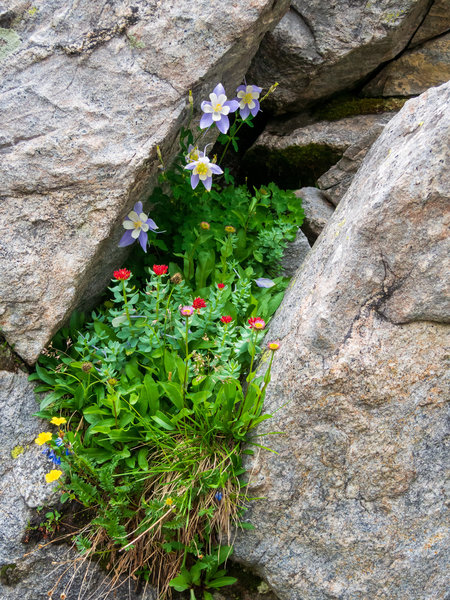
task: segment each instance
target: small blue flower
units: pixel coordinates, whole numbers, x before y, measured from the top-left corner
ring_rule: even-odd
[[[270,288],[274,286],[275,284],[275,282],[270,279],[266,278],[259,278],[254,280],[257,286],[261,288]]]
[[[237,100],[239,103],[240,114],[241,118],[245,120],[251,113],[254,117],[260,110],[260,105],[258,99],[262,90],[263,89],[255,85],[242,85],[237,88]]]
[[[221,491],[217,491],[215,495],[215,499],[219,502],[221,501],[223,497],[223,493]]]
[[[212,174],[222,174],[223,170],[217,165],[211,162],[207,156],[203,155],[199,159],[192,162],[183,168],[192,171],[191,178],[191,186],[194,190],[200,181],[209,192],[212,184]]]
[[[203,129],[215,124],[221,133],[226,134],[230,126],[229,121],[228,114],[236,111],[239,107],[239,102],[236,100],[228,100],[223,86],[220,82],[210,95],[210,102],[204,100],[201,104],[201,109],[204,113],[201,118],[200,123],[200,128]]]
[[[63,445],[63,441],[61,437],[58,437],[55,441],[56,445],[59,447]]]
[[[134,206],[133,211],[131,211],[123,222],[123,226],[126,230],[126,231],[119,242],[118,247],[124,247],[130,245],[138,240],[145,253],[147,251],[148,233],[149,230],[156,231],[158,227],[155,222],[144,213],[142,202],[138,201]]]

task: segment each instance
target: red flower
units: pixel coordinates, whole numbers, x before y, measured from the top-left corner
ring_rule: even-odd
[[[166,274],[168,270],[168,266],[166,265],[153,265],[153,270],[155,274],[159,276],[162,275]]]
[[[253,317],[248,319],[248,323],[249,323],[251,329],[262,330],[264,329],[266,325],[265,321],[261,318],[257,317]]]
[[[232,318],[231,316],[225,316],[227,315],[223,316],[222,316],[220,320],[221,322],[227,324],[231,323],[233,319]]]
[[[115,279],[120,280],[126,280],[130,277],[131,273],[130,271],[124,268],[118,270],[113,273]]]
[[[194,309],[198,309],[206,307],[206,303],[205,300],[199,297],[195,298],[192,304],[192,305]]]
[[[223,283],[218,283],[217,285],[218,289],[222,290],[223,289],[225,288],[225,284]]]

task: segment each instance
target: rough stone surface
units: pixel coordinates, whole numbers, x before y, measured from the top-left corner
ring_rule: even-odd
[[[289,243],[286,248],[281,262],[282,270],[282,275],[286,277],[293,277],[306,258],[311,248],[308,239],[300,228],[297,233],[294,241]]]
[[[409,45],[410,48],[418,45],[434,37],[436,37],[446,32],[450,29],[450,14],[448,0],[435,0],[428,12],[423,22],[412,39]]]
[[[361,165],[364,158],[372,145],[380,135],[389,119],[386,113],[386,121],[382,120],[366,130],[358,141],[347,148],[341,159],[317,180],[317,184],[319,188],[326,192],[327,197],[336,207],[350,186],[354,176]]]
[[[398,55],[407,45],[426,15],[430,5],[429,0],[380,0],[368,2],[355,2],[351,0],[338,0],[330,3],[319,0],[292,0],[290,10],[271,33],[267,34],[250,68],[248,78],[265,88],[278,80],[283,84],[269,100],[273,110],[278,113],[298,111],[315,101],[350,87],[364,78],[380,65]]]
[[[319,121],[305,123],[303,117],[294,117],[285,121],[275,119],[269,122],[264,131],[245,155],[243,164],[252,184],[258,186],[272,181],[291,189],[316,185],[317,180],[341,159],[347,149],[359,143],[372,128],[386,123],[393,116],[389,113],[358,115],[334,121]]]
[[[80,557],[75,551],[64,545],[50,545],[40,549],[37,545],[22,543],[27,525],[32,515],[32,509],[53,503],[57,498],[53,491],[55,487],[46,483],[44,475],[52,467],[42,454],[41,449],[33,441],[41,431],[46,431],[52,427],[32,416],[38,408],[32,386],[23,372],[0,371],[0,491],[0,598],[6,600],[48,600],[48,592],[62,575],[56,598],[70,586],[71,594],[67,597],[92,598],[100,599],[111,581],[93,564],[81,564]],[[117,600],[155,600],[155,594],[150,590],[144,595],[131,594],[127,585],[112,596]]]
[[[34,6],[23,0],[0,1],[0,91],[2,107],[0,137],[1,172],[0,177],[0,326],[10,343],[30,364],[76,305],[97,295],[106,285],[113,267],[119,266],[124,255],[116,246],[122,232],[121,221],[136,201],[147,197],[158,169],[156,147],[159,143],[165,160],[170,161],[177,132],[187,117],[187,96],[191,87],[198,105],[220,80],[231,91],[241,80],[265,32],[280,19],[288,6],[288,0],[251,0],[244,3],[177,0],[120,0],[113,2],[46,0]]]
[[[444,490],[448,450],[444,442],[450,431],[446,419],[450,389],[449,373],[444,348],[449,339],[449,209],[448,142],[450,130],[450,83],[407,102],[372,147],[351,186],[296,277],[272,323],[269,335],[280,340],[264,407],[270,414],[284,406],[258,432],[283,431],[279,436],[271,436],[271,446],[278,454],[263,452],[249,460],[248,467],[252,472],[249,494],[262,499],[252,503],[248,517],[257,529],[239,535],[235,543],[235,556],[264,576],[281,600],[443,600],[448,597],[448,499]]]
[[[302,205],[305,215],[304,221],[302,225],[302,229],[310,243],[314,243],[333,214],[335,208],[328,199],[323,191],[313,187],[305,187],[295,191],[295,195],[302,200]]]
[[[273,151],[282,150],[291,147],[304,147],[311,144],[324,145],[338,152],[344,152],[351,146],[359,142],[368,130],[374,126],[387,124],[393,113],[357,115],[334,121],[320,121],[296,128],[297,117],[284,122],[282,127],[278,127],[278,121],[270,122],[263,133],[257,139],[252,149],[261,146]]]
[[[421,46],[404,53],[396,60],[390,63],[363,89],[363,93],[369,96],[407,96],[418,95],[430,87],[442,84],[450,79],[450,33],[426,42]]]

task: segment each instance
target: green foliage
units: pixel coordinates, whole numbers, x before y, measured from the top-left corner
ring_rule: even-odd
[[[30,379],[40,382],[35,391],[41,394],[38,416],[50,420],[56,413],[67,418],[49,442],[49,457],[64,471],[61,501],[76,500],[95,516],[73,539],[78,549],[87,556],[98,555],[114,568],[115,577],[138,575],[160,587],[164,595],[170,585],[178,591],[189,590],[192,598],[212,599],[210,591],[235,582],[222,567],[233,548],[221,543],[230,536],[230,522],[239,525],[246,506],[245,486],[241,486],[243,444],[247,444],[246,454],[258,445],[253,429],[270,416],[262,411],[275,350],[271,351],[266,373],[257,377],[254,361],[261,351],[262,330],[280,303],[288,280],[277,276],[285,244],[294,238],[303,217],[300,201],[290,192],[282,191],[273,184],[250,193],[246,187],[234,187],[232,175],[225,173],[225,185],[219,190],[192,189],[183,159],[194,139],[190,130],[182,130],[180,159],[171,170],[162,172],[161,185],[152,195],[153,217],[165,233],[155,238],[155,250],[167,256],[168,275],[159,275],[142,264],[129,279],[112,281],[109,299],[88,317],[74,313],[68,326],[61,330],[41,357]],[[236,148],[240,126],[253,124],[250,116],[245,122],[238,117],[222,140],[226,148]],[[258,288],[257,278],[273,276],[273,287]],[[258,316],[261,329],[249,325],[248,318]],[[150,255],[150,262],[161,263],[160,255]]]
[[[213,549],[212,553],[196,561],[190,569],[182,567],[180,575],[171,580],[170,585],[177,591],[181,592],[190,590],[190,599],[195,600],[198,598],[203,598],[203,600],[212,600],[213,596],[209,590],[215,590],[236,583],[237,579],[233,577],[226,577],[226,569],[218,569],[231,554],[233,550],[231,546],[220,546]]]

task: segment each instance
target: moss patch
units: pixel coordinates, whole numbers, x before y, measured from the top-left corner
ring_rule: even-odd
[[[4,60],[8,54],[9,54],[19,47],[21,43],[21,39],[15,31],[11,29],[0,28],[0,61]]]
[[[317,108],[314,112],[314,116],[318,119],[332,121],[352,116],[364,114],[376,114],[380,113],[400,110],[408,98],[399,98],[395,97],[389,98],[362,98],[345,95],[337,97]]]
[[[0,581],[3,585],[10,586],[16,584],[20,579],[16,570],[16,564],[4,564],[0,569]]]
[[[312,144],[305,146],[291,146],[282,150],[276,151],[261,147],[255,148],[246,154],[243,164],[249,185],[259,187],[273,181],[282,189],[297,189],[304,186],[314,186],[319,177],[340,160],[343,154],[324,144]]]
[[[14,460],[15,459],[22,454],[23,454],[24,450],[25,450],[23,446],[17,445],[19,446],[17,446],[11,450],[11,456]]]

